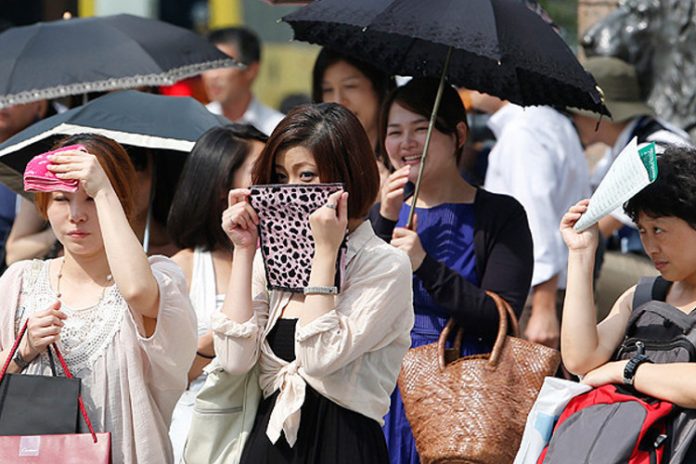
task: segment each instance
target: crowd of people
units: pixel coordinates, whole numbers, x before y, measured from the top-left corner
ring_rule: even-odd
[[[450,318],[463,330],[462,356],[489,353],[498,332],[499,315],[490,290],[510,303],[528,340],[561,350],[566,377],[578,376],[590,386],[625,383],[629,357],[617,355],[633,312],[637,262],[669,283],[663,302],[689,316],[696,304],[696,154],[684,132],[657,118],[641,99],[633,66],[614,58],[588,58],[586,66],[604,90],[611,121],[586,112],[545,107],[523,108],[492,96],[469,91],[470,109],[489,114],[488,126],[496,139],[481,186],[470,183],[461,158],[469,146],[471,119],[458,90],[446,84],[436,118],[418,197],[412,197],[439,82],[417,77],[402,85],[371,65],[326,48],[319,53],[312,74],[311,104],[297,106],[285,115],[262,104],[251,90],[261,59],[259,39],[246,27],[212,31],[209,41],[247,67],[207,71],[202,76],[211,111],[232,121],[204,133],[188,155],[173,196],[157,203],[153,178],[163,162],[151,150],[124,146],[95,133],[66,137],[56,147],[83,147],[51,156],[48,169],[60,180],[78,182],[77,191],[39,192],[7,213],[0,209],[0,226],[5,225],[4,259],[8,267],[0,279],[4,307],[0,311],[0,361],[5,361],[21,324],[29,329],[9,367],[10,373],[49,374],[48,345],[59,341],[70,368],[81,381],[86,408],[97,430],[111,432],[114,463],[192,463],[187,457],[202,433],[190,434],[197,398],[214,369],[223,371],[262,393],[258,405],[210,414],[251,414],[250,426],[242,425],[232,463],[419,463],[418,451],[396,382],[403,357],[408,350],[435,342]],[[301,293],[270,287],[259,245],[260,218],[250,199],[252,185],[340,183],[343,187],[307,217],[314,245],[308,284]],[[620,151],[632,138],[660,144],[658,180],[595,226],[579,234],[572,226],[587,209],[588,199]],[[671,402],[686,411],[696,409],[694,359],[637,363],[629,380],[638,392]],[[43,102],[0,110],[0,142],[46,115],[50,104]],[[597,278],[624,274],[610,253],[628,255],[632,274],[615,303],[595,305]],[[598,141],[610,147],[592,173],[583,149]],[[696,460],[695,442],[687,454]],[[303,265],[289,260],[287,269]]]

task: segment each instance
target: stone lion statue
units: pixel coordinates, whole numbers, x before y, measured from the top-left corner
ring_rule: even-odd
[[[588,56],[597,55],[615,56],[635,65],[646,99],[659,116],[683,128],[690,133],[692,140],[696,140],[696,0],[622,0],[615,11],[589,29],[582,38],[582,44]]]

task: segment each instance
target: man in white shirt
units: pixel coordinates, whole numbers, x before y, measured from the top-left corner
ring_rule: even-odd
[[[222,115],[231,121],[251,124],[268,136],[285,115],[264,105],[256,99],[251,90],[260,68],[261,49],[259,40],[256,34],[247,28],[241,27],[231,27],[213,31],[208,35],[209,40],[223,52],[246,66],[244,69],[232,67],[220,68],[204,72],[202,75],[204,86],[211,103],[206,106],[213,113]]]
[[[554,347],[558,346],[560,331],[558,315],[561,302],[557,292],[565,288],[567,261],[567,251],[559,231],[560,220],[570,206],[589,195],[590,191],[588,167],[577,132],[569,118],[549,107],[532,107],[524,108],[488,95],[476,94],[472,100],[475,107],[492,115],[488,124],[498,140],[490,153],[484,188],[492,192],[507,194],[517,199],[526,210],[534,244],[534,265],[530,306],[524,310],[529,312],[523,333],[529,340]]]

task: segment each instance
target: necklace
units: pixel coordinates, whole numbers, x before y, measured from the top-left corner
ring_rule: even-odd
[[[61,293],[60,288],[61,279],[63,275],[63,270],[65,263],[65,258],[63,258],[61,264],[58,274],[57,278],[56,289],[56,296],[61,299],[62,295],[62,291]],[[106,276],[107,285],[102,288],[102,292],[99,301],[103,299],[106,289],[113,279],[111,273]]]

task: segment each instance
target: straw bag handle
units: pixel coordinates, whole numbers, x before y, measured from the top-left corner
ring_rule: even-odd
[[[486,295],[493,299],[499,314],[499,324],[498,333],[491,353],[489,358],[488,365],[492,367],[496,366],[504,345],[508,330],[508,322],[510,323],[512,336],[519,337],[519,326],[517,318],[512,308],[509,303],[497,294],[491,291],[486,291]],[[453,318],[451,317],[442,331],[438,340],[438,362],[440,370],[444,370],[446,366],[445,352],[446,342],[456,324]],[[453,348],[459,356],[463,335],[463,329],[459,328],[455,337]]]
[[[0,373],[0,383],[1,383],[12,360],[19,346],[21,340],[26,332],[28,325],[28,319],[22,327],[7,357]],[[78,403],[80,411],[92,436],[94,443],[97,443],[97,436],[94,430],[91,422],[87,414],[81,394],[78,394]],[[70,379],[74,378],[58,347],[55,343],[52,343],[48,349],[53,348],[65,374],[66,378]]]

